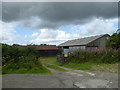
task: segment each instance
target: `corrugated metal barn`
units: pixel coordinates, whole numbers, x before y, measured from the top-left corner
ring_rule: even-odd
[[[102,49],[106,48],[106,41],[109,37],[109,35],[107,34],[103,34],[105,35],[101,35],[89,37],[83,38],[72,40],[67,41],[59,45],[58,44],[59,48],[68,49],[71,51],[78,50],[78,49],[85,50],[89,50]]]
[[[39,55],[42,56],[55,56],[57,54],[58,50],[57,46],[53,45],[46,45],[44,46],[37,46],[37,50],[39,51]]]

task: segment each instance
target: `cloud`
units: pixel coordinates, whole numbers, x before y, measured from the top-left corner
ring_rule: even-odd
[[[115,31],[118,29],[113,26],[114,23],[113,22],[109,22],[113,20],[114,21],[115,19],[112,19],[112,20],[106,20],[106,21],[100,19],[96,19],[91,22],[90,23],[85,25],[82,28],[85,31],[83,33],[80,33],[84,35],[99,35],[99,34],[106,34],[107,33],[107,34],[112,34],[112,33],[115,33]],[[86,31],[86,32],[85,32]]]
[[[117,28],[112,26],[115,25],[113,24],[118,22],[118,19],[114,18],[115,19],[107,19],[105,20],[101,19],[97,19],[97,18],[92,21],[86,24],[82,25],[72,25],[67,28],[70,31],[68,32],[69,31],[66,32],[62,30],[58,29],[57,30],[49,29],[41,29],[40,32],[34,33],[31,35],[36,38],[32,39],[32,41],[31,39],[29,43],[39,44],[44,43],[51,44],[55,44],[57,45],[68,40],[76,39],[90,36],[95,35],[106,34],[110,34],[110,35],[115,32],[116,32]]]
[[[38,36],[40,34],[36,32],[37,33],[33,33],[32,36],[35,37],[33,36]]]
[[[2,19],[4,22],[21,21],[22,24],[26,27],[36,29],[34,28],[42,29],[46,28],[53,29],[58,29],[59,27],[71,24],[76,25],[87,23],[88,23],[95,18],[101,18],[108,19],[117,17],[118,13],[118,3],[116,2],[80,2],[58,2],[60,3],[54,2],[34,2],[15,2],[3,2],[2,7],[3,8],[2,13],[3,17]]]
[[[5,23],[1,21],[0,22],[0,30],[1,34],[0,32],[1,39],[0,37],[1,41],[1,42],[5,43],[8,42],[12,42],[15,38],[15,31],[16,33],[15,29],[14,31],[15,23]]]
[[[52,30],[46,29],[41,29],[39,34],[37,33],[33,33],[32,35],[33,37],[38,36],[36,38],[30,41],[30,43],[39,44],[43,43],[52,44],[58,44],[64,41],[75,38],[78,38],[80,36],[77,34],[73,34],[65,33],[64,31],[60,30],[54,30],[50,29]]]
[[[72,29],[69,31],[74,31],[75,33],[79,33],[80,37],[82,37],[94,35],[106,34],[110,34],[111,36],[111,34],[116,32],[118,28],[118,27],[115,27],[114,24],[116,24],[116,26],[118,26],[118,19],[117,18],[111,19],[106,19],[102,20],[104,19],[99,19],[95,18],[94,20],[86,24],[82,25],[75,25],[69,28]]]
[[[45,2],[47,3],[39,2],[3,2],[2,5],[2,21],[0,21],[0,28],[3,28],[3,33],[1,38],[3,43],[12,43],[29,44],[29,43],[38,44],[44,43],[51,44],[57,44],[57,45],[65,41],[82,37],[106,33],[111,34],[117,30],[118,29],[114,26],[117,26],[118,20],[117,18],[118,14],[118,3],[116,2],[67,2]],[[17,25],[21,25],[21,23],[24,27],[22,28],[27,28],[31,29],[40,30],[33,33],[32,31],[32,34],[28,32],[30,34],[25,33],[23,35],[15,30],[15,26]],[[62,26],[64,29],[63,31],[61,28]],[[67,28],[66,29],[67,26],[72,26]]]
[[[57,45],[63,42],[68,40],[77,39],[83,37],[95,35],[105,34],[108,33],[106,34],[111,34],[115,32],[116,32],[117,28],[118,27],[114,27],[115,22],[117,25],[118,20],[117,18],[111,19],[99,19],[95,18],[94,20],[90,21],[90,22],[83,25],[72,25],[64,26],[64,30],[60,29],[62,28],[56,29],[39,29],[39,31],[34,31],[34,33],[30,34],[26,34],[23,36],[19,36],[22,35],[18,33],[16,29],[15,31],[16,24],[17,25],[19,24],[15,22],[7,23],[0,21],[0,32],[3,32],[1,33],[0,34],[1,38],[0,38],[2,41],[0,42],[5,43],[12,44],[16,43],[21,44],[25,44],[23,45],[32,43],[35,44],[42,44],[44,43],[49,44],[53,44]]]

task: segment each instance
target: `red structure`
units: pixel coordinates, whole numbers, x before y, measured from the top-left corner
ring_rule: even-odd
[[[38,50],[39,56],[53,56],[57,55],[58,51],[58,47],[55,45],[33,45],[33,47],[34,47]],[[19,48],[26,48],[27,46],[18,45]]]
[[[39,55],[42,56],[55,56],[56,55],[58,51],[58,47],[55,45],[46,45],[44,46],[38,46],[36,47],[39,52]]]

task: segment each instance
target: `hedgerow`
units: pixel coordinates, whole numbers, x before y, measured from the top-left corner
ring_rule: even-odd
[[[15,70],[24,68],[25,69],[29,70],[33,68],[34,67],[36,67],[43,68],[41,63],[40,62],[39,60],[38,62],[39,55],[38,57],[38,53],[36,49],[36,48],[31,45],[29,45],[26,47],[22,47],[13,45],[11,46],[6,44],[2,44],[2,69],[3,73],[5,73],[9,70]]]
[[[80,63],[90,62],[99,63],[107,63],[111,64],[112,63],[116,63],[120,61],[119,57],[120,55],[119,54],[119,50],[108,49],[104,49],[104,50],[88,51],[85,51],[79,50],[72,53],[67,60],[67,62]]]

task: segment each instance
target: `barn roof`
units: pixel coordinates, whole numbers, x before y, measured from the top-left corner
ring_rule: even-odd
[[[86,45],[91,42],[97,39],[107,35],[108,36],[110,35],[107,34],[102,35],[94,36],[82,38],[73,40],[69,40],[63,43],[62,43],[59,45],[57,46],[69,46],[82,45]]]
[[[33,46],[35,45],[32,46],[34,47],[38,50],[57,50],[59,48],[55,45],[44,45],[46,46],[38,45]],[[29,46],[24,46],[20,45],[16,47],[22,48],[25,48]]]
[[[44,46],[37,46],[37,50],[57,50],[59,48],[55,45],[48,45]]]

